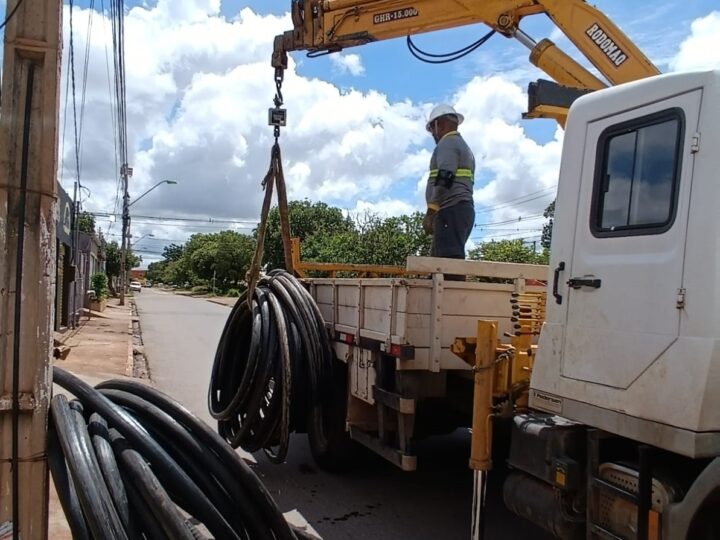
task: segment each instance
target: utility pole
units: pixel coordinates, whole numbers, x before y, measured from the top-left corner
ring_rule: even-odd
[[[59,86],[62,1],[58,0],[8,0],[7,5],[8,22],[5,27],[2,92],[2,108],[0,112],[0,516],[0,524],[12,523],[14,538],[34,539],[47,537],[48,497],[46,443],[50,392],[56,264],[55,200],[56,196]]]
[[[128,245],[130,219],[129,208],[129,202],[128,179],[132,174],[132,170],[124,163],[121,171],[123,186],[122,226],[122,234],[120,260],[120,306],[125,306],[126,268]]]

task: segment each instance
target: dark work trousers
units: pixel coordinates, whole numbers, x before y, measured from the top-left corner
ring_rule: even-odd
[[[431,256],[458,259],[465,259],[465,246],[473,229],[475,217],[474,205],[470,202],[464,201],[450,207],[440,209],[435,215],[433,224],[434,230],[431,248]],[[446,275],[445,278],[451,280],[464,280],[465,276]]]

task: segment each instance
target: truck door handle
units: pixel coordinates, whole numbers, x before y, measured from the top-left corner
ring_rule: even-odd
[[[555,269],[554,272],[553,289],[552,293],[555,299],[557,304],[562,304],[562,295],[560,295],[558,291],[559,279],[559,273],[565,270],[565,262],[561,261]]]
[[[583,287],[588,287],[598,289],[601,287],[601,279],[591,278],[571,278],[567,283],[568,286],[574,289],[579,289]]]

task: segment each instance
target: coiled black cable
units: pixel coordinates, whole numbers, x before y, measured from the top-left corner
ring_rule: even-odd
[[[282,462],[287,456],[290,432],[304,432],[308,425],[317,425],[311,420],[328,402],[331,390],[333,355],[322,315],[313,298],[297,279],[285,271],[276,270],[259,280],[249,304],[246,293],[239,299],[229,316],[219,342],[212,371],[208,396],[209,412],[218,422],[218,433],[233,446],[252,452],[263,449],[273,462]]]
[[[51,472],[74,538],[130,538],[195,540],[205,538],[255,540],[294,540],[310,536],[289,526],[260,480],[248,466],[219,435],[174,400],[154,389],[133,381],[108,381],[93,388],[68,372],[54,367],[54,381],[78,399],[71,402],[63,395],[52,397],[48,452]]]

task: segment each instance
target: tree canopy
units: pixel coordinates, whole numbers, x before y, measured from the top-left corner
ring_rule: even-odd
[[[312,203],[308,200],[289,202],[288,207],[291,237],[300,239],[303,249],[303,256],[311,260],[316,260],[325,242],[330,237],[354,232],[354,225],[351,219],[343,214],[341,209],[329,206],[322,202]],[[264,246],[264,262],[270,268],[285,268],[284,256],[280,228],[280,217],[278,208],[274,207],[269,211]],[[257,239],[257,229],[253,236]]]
[[[117,241],[108,242],[103,238],[101,238],[101,248],[104,250],[106,259],[106,273],[110,278],[119,276],[120,272],[121,253],[121,249]],[[134,254],[130,248],[126,255],[126,268],[129,269],[139,266],[142,261],[142,258]]]
[[[422,229],[423,214],[419,212],[397,217],[385,217],[369,212],[353,218],[341,209],[322,203],[305,200],[289,202],[291,236],[300,238],[302,247],[302,259],[306,261],[404,266],[407,256],[429,256],[431,239]],[[182,286],[215,286],[218,290],[241,289],[255,249],[257,230],[251,236],[229,230],[219,232],[193,235],[184,245],[170,244],[163,249],[163,260],[148,265],[147,280]],[[469,258],[497,261],[538,264],[547,264],[548,252],[539,253],[519,240],[507,240],[498,242],[487,242],[470,251]],[[275,206],[269,214],[265,240],[263,265],[266,270],[284,267],[279,211]]]
[[[539,253],[529,245],[526,245],[522,239],[514,239],[512,240],[490,241],[481,244],[469,252],[469,258],[473,260],[481,260],[499,262],[534,264],[548,264],[549,252],[545,250]]]
[[[543,227],[541,242],[542,247],[549,250],[551,246],[553,223],[554,225],[555,202],[557,201],[553,201],[544,211],[543,215],[548,221]]]
[[[79,213],[78,218],[78,230],[87,234],[94,234],[96,231],[96,223],[95,216],[90,213],[85,211]]]

